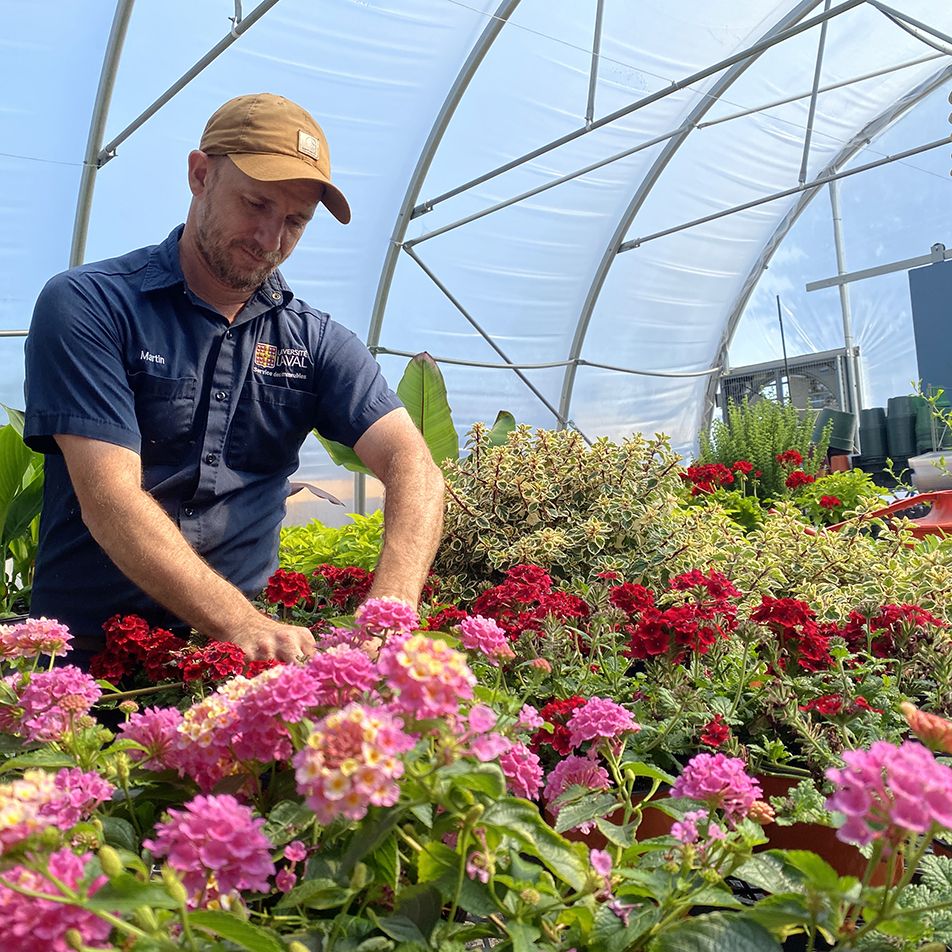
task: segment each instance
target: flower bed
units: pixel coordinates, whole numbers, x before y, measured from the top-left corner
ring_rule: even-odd
[[[68,651],[69,632],[45,620],[0,629],[7,672],[3,684],[4,782],[0,787],[0,943],[4,949],[69,948],[309,950],[452,950],[486,937],[503,950],[778,949],[782,934],[826,935],[848,949],[887,935],[902,949],[949,937],[952,860],[923,855],[936,832],[952,828],[952,770],[918,743],[878,741],[829,770],[830,806],[843,814],[840,838],[872,847],[871,869],[885,856],[896,873],[883,888],[839,876],[821,859],[804,851],[756,853],[773,813],[742,759],[717,750],[690,756],[675,776],[643,756],[659,726],[641,718],[639,704],[598,695],[553,702],[540,712],[525,699],[551,675],[542,657],[523,658],[524,644],[554,634],[552,619],[512,596],[546,595],[539,571],[518,572],[497,608],[510,627],[470,614],[450,633],[420,632],[414,612],[387,600],[366,602],[351,624],[323,625],[324,650],[306,664],[271,667],[256,674],[165,683],[181,703],[143,708],[71,666],[49,667],[40,657]],[[734,630],[733,589],[707,573],[671,587],[711,629],[712,649]],[[639,834],[644,806],[664,785],[671,795],[652,803],[672,818],[668,834],[648,841]],[[928,740],[952,749],[952,724],[910,710],[915,726]],[[727,877],[739,877],[772,894],[748,908],[732,897]],[[613,594],[629,615],[650,609],[645,594],[615,584]],[[592,650],[589,634],[602,616],[596,608],[574,633],[574,651]],[[604,836],[604,848],[591,849],[556,832],[590,828]],[[125,719],[114,733],[95,722],[93,711],[116,705]],[[667,649],[696,655],[704,640],[678,638]],[[374,661],[358,645],[381,635],[387,642]],[[556,829],[544,821],[534,798],[549,803]],[[578,622],[583,601],[557,601]],[[708,740],[726,739],[709,723]],[[566,751],[553,763],[547,751]]]

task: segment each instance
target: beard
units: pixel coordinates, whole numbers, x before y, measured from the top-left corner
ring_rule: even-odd
[[[229,288],[244,293],[255,292],[281,262],[283,257],[277,252],[265,252],[260,249],[240,240],[226,241],[219,236],[221,231],[210,217],[203,216],[196,225],[196,243],[199,251],[216,278]],[[240,254],[241,250],[257,258],[260,263],[256,265]]]

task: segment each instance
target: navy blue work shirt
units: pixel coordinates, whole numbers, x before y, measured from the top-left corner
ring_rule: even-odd
[[[366,347],[354,334],[295,297],[277,270],[263,283],[232,323],[187,288],[179,261],[180,225],[164,242],[106,261],[84,265],[53,277],[38,297],[26,346],[26,443],[46,455],[44,499],[31,612],[65,622],[77,637],[103,640],[102,623],[117,612],[140,614],[154,625],[177,627],[181,623],[124,576],[90,535],[81,518],[80,508],[54,434],[78,435],[126,447],[141,456],[144,485],[200,555],[248,597],[260,591],[276,566],[279,535],[291,474],[297,469],[300,446],[311,429],[351,447],[377,419],[401,405]]]

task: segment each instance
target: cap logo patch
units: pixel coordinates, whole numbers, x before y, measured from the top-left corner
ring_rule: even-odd
[[[302,130],[298,130],[298,151],[308,156],[316,161],[319,160],[320,154],[319,142],[316,137]]]

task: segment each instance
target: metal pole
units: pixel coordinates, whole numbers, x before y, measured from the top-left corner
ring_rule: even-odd
[[[543,155],[588,133],[611,123],[655,102],[695,84],[738,63],[754,58],[767,49],[847,11],[865,3],[870,0],[846,0],[840,6],[768,37],[704,69],[672,83],[657,91],[590,124],[574,130],[455,188],[417,205],[410,216],[414,218],[431,211],[438,204]]]
[[[604,0],[597,0],[593,44],[587,105],[585,116],[586,126],[590,126],[594,119],[594,111],[600,49],[600,43],[602,31],[603,12]]]
[[[97,159],[101,147],[119,61],[133,6],[134,0],[118,0],[105,52],[96,96],[91,117],[81,178],[78,193],[69,260],[69,268],[75,267],[84,261],[87,236],[96,176],[99,167]]]
[[[355,472],[354,477],[354,511],[360,515],[366,515],[366,474],[359,472]]]
[[[839,292],[842,317],[843,333],[850,379],[850,399],[853,411],[858,422],[860,411],[863,407],[863,403],[859,372],[852,331],[851,310],[848,283],[839,284]],[[846,274],[846,267],[839,196],[838,182],[834,181],[829,184],[836,259],[838,274]]]
[[[811,142],[817,102],[827,30],[829,21],[824,21],[820,30],[813,85],[809,108],[800,169],[798,179],[799,183],[803,184],[806,180],[810,146]],[[826,0],[825,11],[829,11],[831,0]]]
[[[782,354],[784,369],[784,379],[789,389],[789,367],[785,339],[784,327],[783,323],[781,301],[779,294],[776,297],[778,319],[782,348]],[[780,406],[784,406],[784,391],[783,382],[779,380],[778,394]]]
[[[643,237],[624,242],[618,247],[617,254],[630,251],[650,241],[663,237],[743,211],[802,192],[816,189],[823,185],[940,147],[947,147],[952,137],[947,136],[938,140],[840,172],[821,176],[807,183],[787,189],[744,203],[723,210]]]

